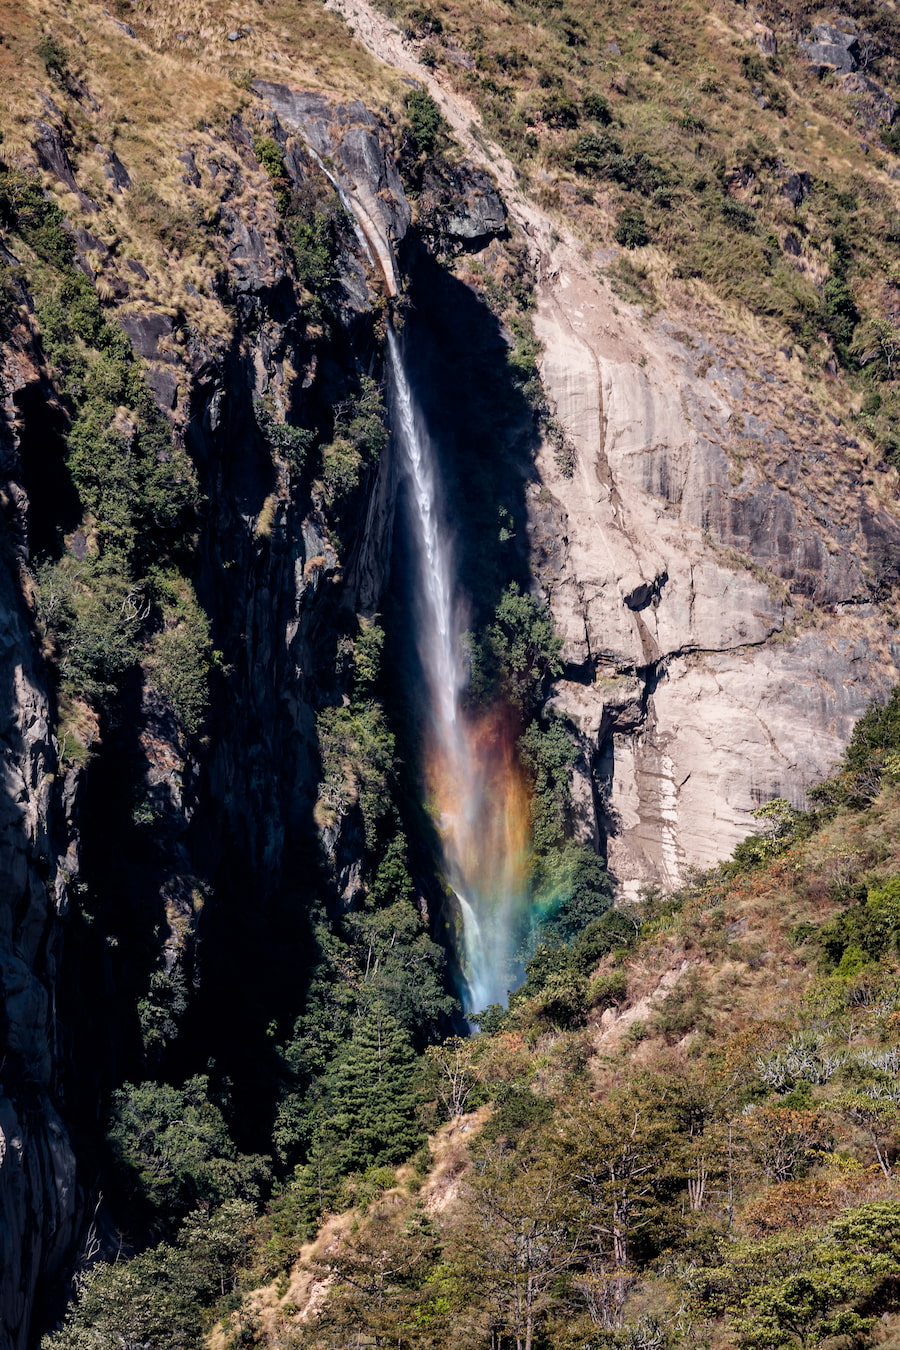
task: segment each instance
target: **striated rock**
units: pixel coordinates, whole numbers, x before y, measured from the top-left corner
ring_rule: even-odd
[[[854,724],[874,692],[888,692],[893,670],[873,666],[879,624],[846,625],[845,635],[806,634],[793,642],[712,655],[677,657],[668,664],[649,701],[649,713],[638,737],[623,734],[617,727],[595,762],[595,771],[608,786],[613,828],[608,844],[611,869],[632,893],[644,877],[676,885],[687,866],[708,866],[729,853],[750,829],[752,809],[776,795],[802,806],[806,787],[822,778],[840,756]]]
[[[548,445],[538,459],[544,488],[529,495],[533,557],[563,639],[568,678],[559,684],[554,704],[578,729],[582,750],[575,783],[576,809],[584,836],[607,842],[611,867],[627,891],[646,879],[674,885],[689,866],[710,864],[753,829],[752,809],[775,795],[800,803],[806,787],[830,771],[867,701],[897,679],[897,654],[887,625],[874,608],[858,604],[869,597],[879,554],[900,547],[900,521],[867,498],[849,468],[842,487],[812,489],[805,463],[823,432],[810,412],[796,415],[794,439],[752,409],[754,390],[720,361],[712,367],[721,377],[700,383],[679,360],[669,339],[632,327],[621,312],[614,323],[603,289],[586,274],[575,251],[557,247],[560,270],[540,285],[535,329],[543,344],[543,383],[575,451],[574,475],[565,479]],[[788,637],[785,631],[802,601],[829,609],[828,628]],[[731,457],[746,440],[755,457],[737,477]]]
[[[220,236],[224,243],[228,254],[228,283],[238,292],[255,293],[275,287],[285,274],[283,261],[269,246],[267,239],[254,221],[245,219],[245,214],[224,203],[220,208]]]

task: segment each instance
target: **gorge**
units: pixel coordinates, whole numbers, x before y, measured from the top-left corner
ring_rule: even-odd
[[[836,810],[867,810],[894,781],[889,739],[863,764],[864,709],[895,706],[899,515],[890,322],[898,186],[891,110],[861,121],[894,78],[891,40],[880,35],[874,75],[810,71],[790,18],[725,2],[698,33],[664,7],[672,33],[655,53],[650,12],[629,19],[582,4],[417,5],[275,0],[249,7],[44,1],[25,15],[0,6],[0,69],[10,91],[0,142],[0,338],[4,797],[0,841],[0,1350],[75,1350],[198,1345],[221,1322],[219,1345],[317,1345],[315,1311],[354,1279],[314,1265],[392,1204],[408,1225],[453,1222],[479,1130],[504,1163],[553,1116],[560,1139],[593,1093],[615,1104],[620,1072],[690,1077],[719,1032],[728,987],[765,1010],[740,1059],[748,1096],[714,1127],[739,1132],[774,1081],[794,1112],[839,1110],[827,1077],[789,1080],[770,1007],[808,1058],[842,1020],[819,990],[814,1032],[789,1021],[815,983],[812,926],[825,924],[833,991],[857,960],[893,960],[837,906],[892,915],[892,853],[863,822],[841,837],[826,810],[834,768],[855,777]],[[643,1237],[609,1257],[621,1295],[592,1346],[647,1317]],[[807,889],[764,903],[758,868],[791,847],[812,849]],[[864,1054],[891,1055],[888,996],[869,968],[859,1018],[882,1017]],[[121,1291],[128,1278],[163,1292],[150,1330]],[[847,1102],[840,1146],[862,1159],[866,1127]],[[567,1346],[549,1294],[530,1331]],[[508,1319],[459,1344],[525,1344]],[[807,1120],[809,1157],[824,1168],[828,1139]],[[891,1204],[869,1175],[848,1200]],[[872,1163],[892,1186],[894,1141]],[[469,1082],[452,1056],[488,1057]],[[566,1268],[600,1277],[581,1245]],[[712,52],[733,85],[715,88]]]

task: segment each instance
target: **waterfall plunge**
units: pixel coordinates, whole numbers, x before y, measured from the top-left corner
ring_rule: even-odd
[[[457,897],[461,930],[461,963],[466,984],[464,1000],[467,1012],[479,1011],[492,1003],[505,1003],[508,990],[516,981],[515,957],[528,907],[529,810],[527,789],[516,756],[514,727],[503,709],[473,717],[461,706],[468,673],[461,645],[465,614],[457,596],[452,544],[442,516],[436,454],[423,417],[413,395],[396,335],[389,327],[387,336],[392,382],[395,439],[409,487],[409,515],[415,555],[414,615],[416,642],[427,688],[426,780],[441,839],[446,880]]]

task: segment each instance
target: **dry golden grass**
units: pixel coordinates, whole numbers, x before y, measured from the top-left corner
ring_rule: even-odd
[[[251,0],[246,5],[210,0],[173,4],[165,0],[120,0],[109,9],[90,0],[0,0],[0,83],[5,95],[0,115],[0,156],[15,166],[33,162],[34,120],[64,121],[78,184],[100,210],[85,210],[77,197],[48,175],[44,178],[72,222],[96,235],[121,258],[133,258],[144,266],[150,278],[139,284],[125,272],[119,272],[130,287],[129,308],[182,312],[209,338],[226,341],[231,322],[214,296],[214,278],[222,263],[208,226],[217,207],[220,187],[205,175],[199,187],[186,186],[178,155],[186,150],[220,154],[230,117],[239,112],[253,125],[256,100],[248,88],[253,77],[281,80],[343,99],[363,96],[373,105],[399,104],[399,86],[390,73],[351,38],[343,21],[326,11],[318,0]],[[166,210],[196,219],[197,224],[184,248],[165,247],[136,207],[135,192],[112,193],[104,170],[108,149],[118,154],[138,190],[145,184]],[[241,163],[242,194],[231,197],[237,209],[256,206],[257,226],[275,228],[276,214],[265,175],[251,163]],[[65,47],[71,79],[68,87],[48,73],[37,49],[42,36],[50,36]],[[115,265],[95,253],[92,260],[100,295],[112,298]],[[236,42],[227,39],[234,30],[243,34]]]

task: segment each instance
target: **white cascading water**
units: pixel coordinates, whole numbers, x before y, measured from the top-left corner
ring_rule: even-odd
[[[424,418],[411,389],[399,340],[389,326],[387,337],[391,376],[395,440],[408,483],[409,515],[415,555],[414,615],[416,644],[427,687],[428,722],[425,777],[441,840],[446,880],[458,899],[461,942],[460,961],[466,985],[464,1000],[468,1012],[480,1011],[493,1003],[505,1004],[508,990],[517,982],[516,954],[528,905],[528,797],[514,748],[514,729],[502,710],[475,717],[467,715],[462,700],[467,680],[467,665],[461,641],[466,615],[458,597],[451,537],[442,514],[437,457]]]

